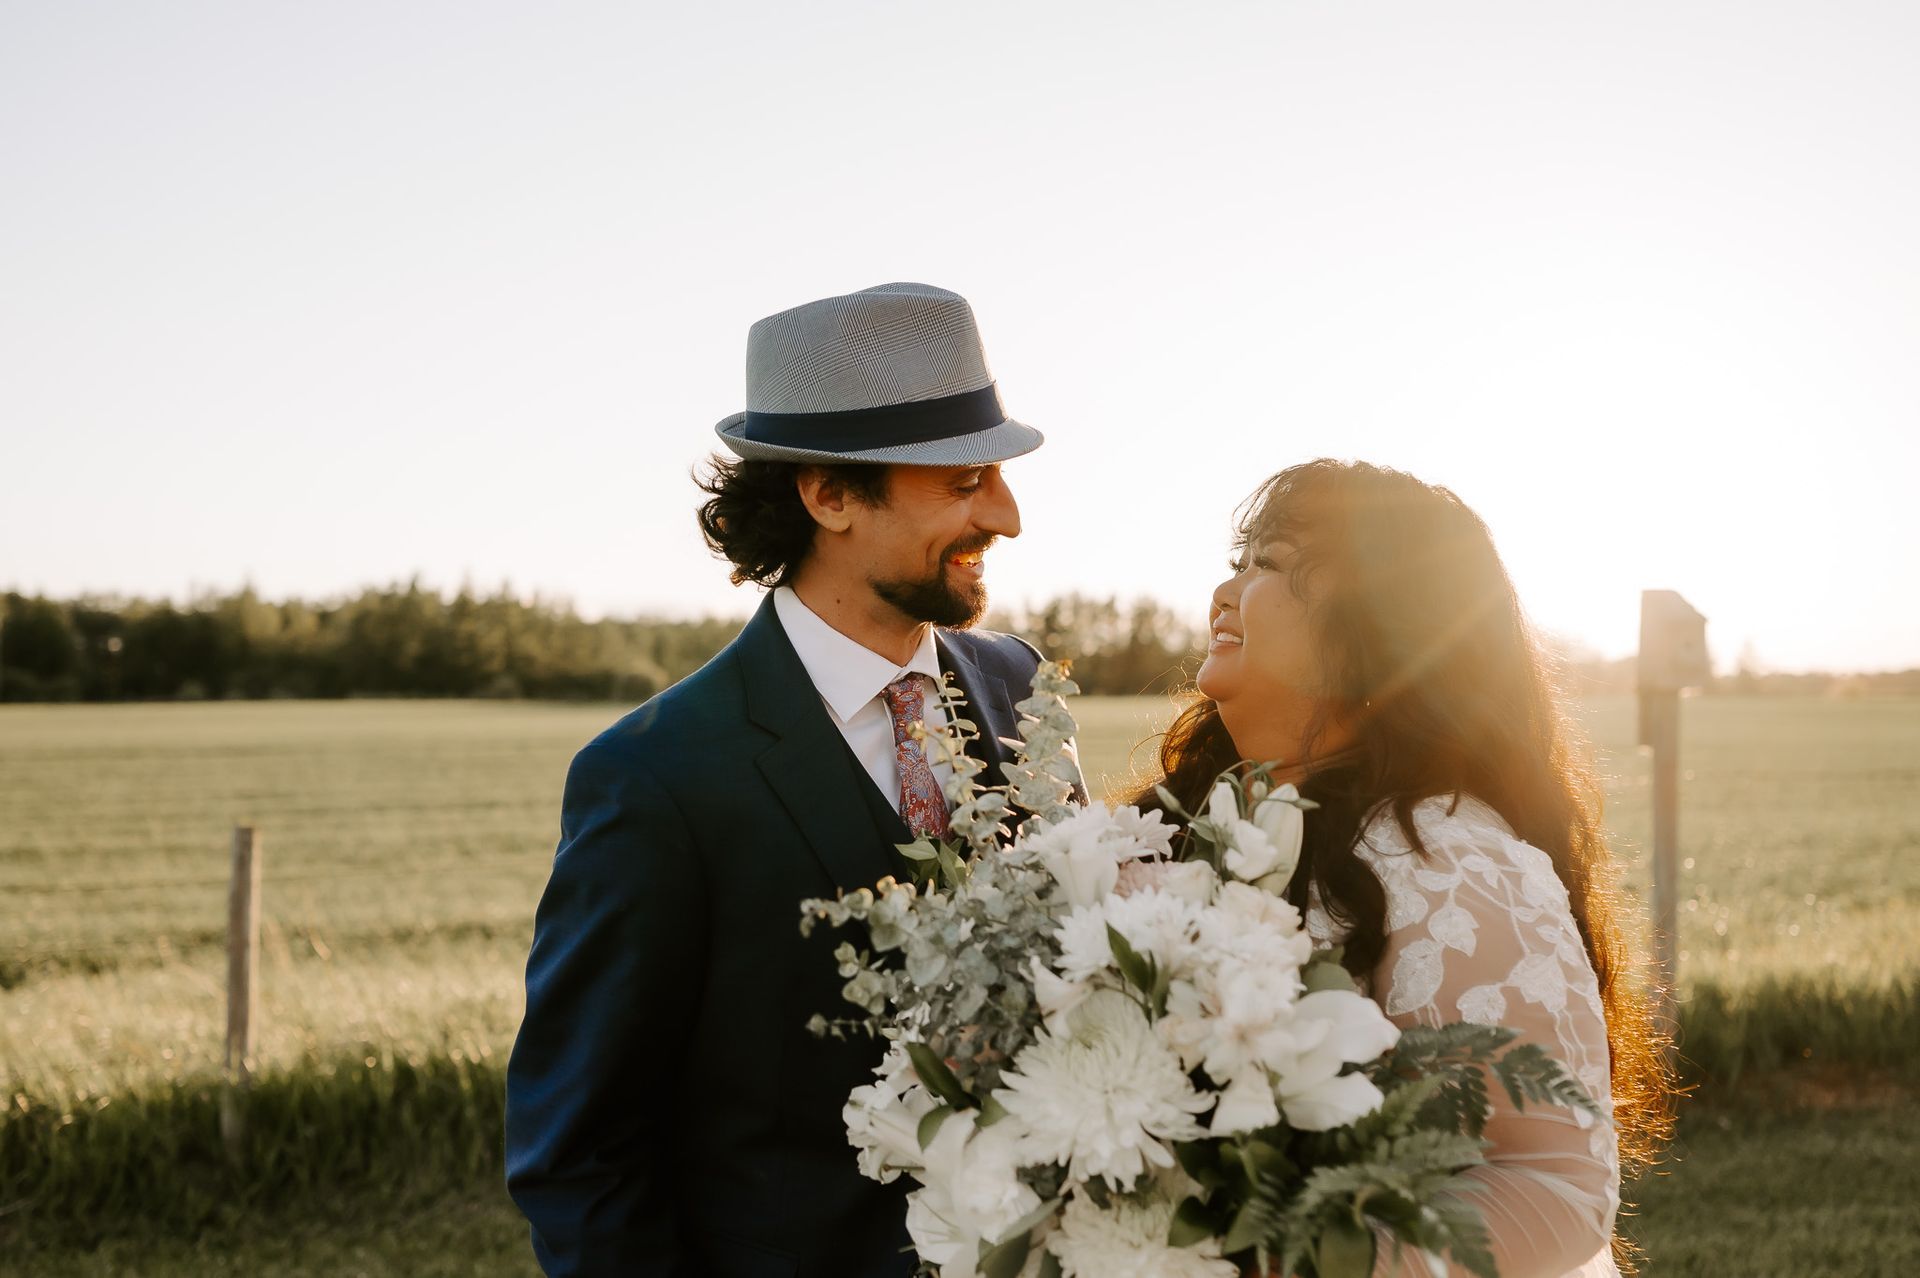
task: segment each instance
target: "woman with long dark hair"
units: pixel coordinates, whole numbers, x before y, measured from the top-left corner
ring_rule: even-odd
[[[1647,1164],[1669,1132],[1671,1084],[1645,990],[1634,987],[1610,858],[1598,822],[1596,784],[1580,760],[1544,660],[1484,524],[1450,491],[1379,466],[1320,460],[1293,467],[1266,481],[1241,511],[1231,575],[1213,591],[1209,652],[1195,679],[1200,696],[1169,729],[1162,751],[1163,782],[1184,805],[1198,811],[1215,776],[1243,760],[1279,761],[1276,775],[1318,802],[1288,894],[1319,941],[1344,945],[1344,963],[1399,1025],[1471,1020],[1512,1026],[1566,1063],[1600,1104],[1602,1117],[1544,1105],[1516,1111],[1494,1087],[1488,1166],[1471,1170],[1502,1278],[1615,1275],[1631,1249],[1613,1236],[1621,1170]],[[1375,1273],[1429,1274],[1424,1259],[1382,1256]]]

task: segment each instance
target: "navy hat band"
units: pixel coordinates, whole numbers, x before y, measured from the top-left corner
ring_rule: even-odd
[[[773,446],[832,453],[850,453],[931,442],[984,431],[1007,421],[995,383],[979,389],[932,399],[853,410],[813,413],[785,413],[747,412],[737,434],[740,438]]]

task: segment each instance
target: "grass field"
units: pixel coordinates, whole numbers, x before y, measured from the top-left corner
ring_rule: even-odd
[[[561,781],[571,752],[619,713],[616,707],[508,703],[345,702],[0,708],[0,1097],[11,1101],[0,1135],[0,1242],[15,1198],[34,1200],[59,1178],[96,1219],[157,1198],[151,1174],[201,1157],[208,1082],[220,1056],[222,945],[228,828],[245,820],[265,830],[266,875],[259,1059],[307,1162],[283,1161],[263,1202],[334,1201],[333,1183],[307,1184],[303,1168],[345,1168],[344,1184],[379,1182],[379,1136],[405,1145],[422,1173],[406,1183],[485,1238],[499,1206],[460,1187],[493,1173],[497,1074],[520,1012],[520,976],[535,902],[552,853]],[[1920,942],[1920,702],[1712,698],[1688,702],[1683,717],[1683,974],[1702,1017],[1699,1038],[1732,1059],[1766,1039],[1761,1063],[1846,1038],[1888,1065],[1920,1059],[1912,1002]],[[1633,888],[1645,883],[1648,770],[1632,743],[1632,703],[1610,698],[1581,707],[1609,787],[1609,822]],[[1125,779],[1130,749],[1168,715],[1165,701],[1084,699],[1081,755],[1095,784]],[[1696,1126],[1702,1167],[1723,1155],[1728,1185],[1772,1185],[1737,1131]],[[204,1186],[183,1175],[156,1217],[218,1226],[225,1191],[212,1173]],[[1649,1194],[1647,1227],[1674,1212],[1719,1181],[1683,1167]],[[456,1272],[375,1259],[362,1271],[345,1256],[320,1272]],[[101,1186],[95,1168],[125,1164],[131,1181]],[[1778,1139],[1826,1139],[1835,1119]]]

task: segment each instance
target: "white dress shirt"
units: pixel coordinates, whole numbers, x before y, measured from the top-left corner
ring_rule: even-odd
[[[933,629],[928,627],[918,650],[903,667],[832,628],[806,605],[791,588],[781,586],[774,591],[775,613],[831,718],[874,783],[897,812],[900,806],[900,786],[891,716],[881,692],[909,672],[920,677],[924,707],[924,721],[929,731],[943,730],[948,719],[937,695],[942,676]],[[934,779],[944,788],[952,772],[944,763],[932,764]]]

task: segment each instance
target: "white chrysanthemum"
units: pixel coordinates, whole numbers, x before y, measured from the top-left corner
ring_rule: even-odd
[[[1202,912],[1199,925],[1199,942],[1208,952],[1207,962],[1212,965],[1235,961],[1262,966],[1280,966],[1296,970],[1304,966],[1312,956],[1313,944],[1297,909],[1284,899],[1244,883],[1222,882],[1210,908]]]
[[[896,1042],[876,1069],[877,1083],[852,1089],[843,1113],[850,1143],[859,1150],[858,1163],[861,1174],[885,1184],[897,1178],[902,1169],[911,1170],[922,1166],[922,1154],[917,1135],[919,1120],[939,1103],[918,1082],[902,1045]]]
[[[1052,825],[1022,835],[1018,847],[1038,858],[1060,887],[1062,899],[1075,906],[1086,906],[1098,901],[1112,892],[1121,864],[1145,856],[1169,856],[1173,830],[1162,823],[1158,812],[1144,814],[1129,806],[1115,811],[1097,802]]]
[[[1197,1093],[1179,1061],[1157,1037],[1140,1007],[1125,994],[1105,989],[1094,993],[1064,1017],[1063,1033],[1048,1029],[1017,1056],[997,1095],[1005,1109],[1027,1129],[1021,1146],[1026,1162],[1064,1164],[1075,1181],[1102,1176],[1119,1185],[1129,1184],[1149,1167],[1171,1167],[1174,1158],[1164,1141],[1194,1139],[1202,1130],[1192,1116],[1208,1108],[1212,1099]]]
[[[1059,1226],[1047,1239],[1047,1249],[1058,1258],[1066,1278],[1238,1278],[1238,1266],[1222,1258],[1217,1239],[1207,1239],[1190,1248],[1172,1247],[1167,1240],[1177,1201],[1173,1195],[1158,1189],[1139,1198],[1115,1197],[1105,1210],[1081,1194],[1070,1198],[1061,1214]]]
[[[998,1241],[1041,1205],[1037,1194],[1018,1179],[1022,1130],[1016,1122],[1006,1119],[987,1127],[977,1127],[971,1114],[957,1114],[945,1120],[924,1152],[925,1167],[918,1175],[923,1185],[908,1198],[907,1227],[920,1256],[940,1266],[946,1278],[968,1278],[975,1274],[981,1241]]]
[[[1180,896],[1156,890],[1143,890],[1126,897],[1110,896],[1094,904],[1072,910],[1062,919],[1058,933],[1062,951],[1056,967],[1068,981],[1082,981],[1115,965],[1108,927],[1120,933],[1138,954],[1154,959],[1162,970],[1177,976],[1193,968],[1202,958],[1195,950],[1202,908]]]

